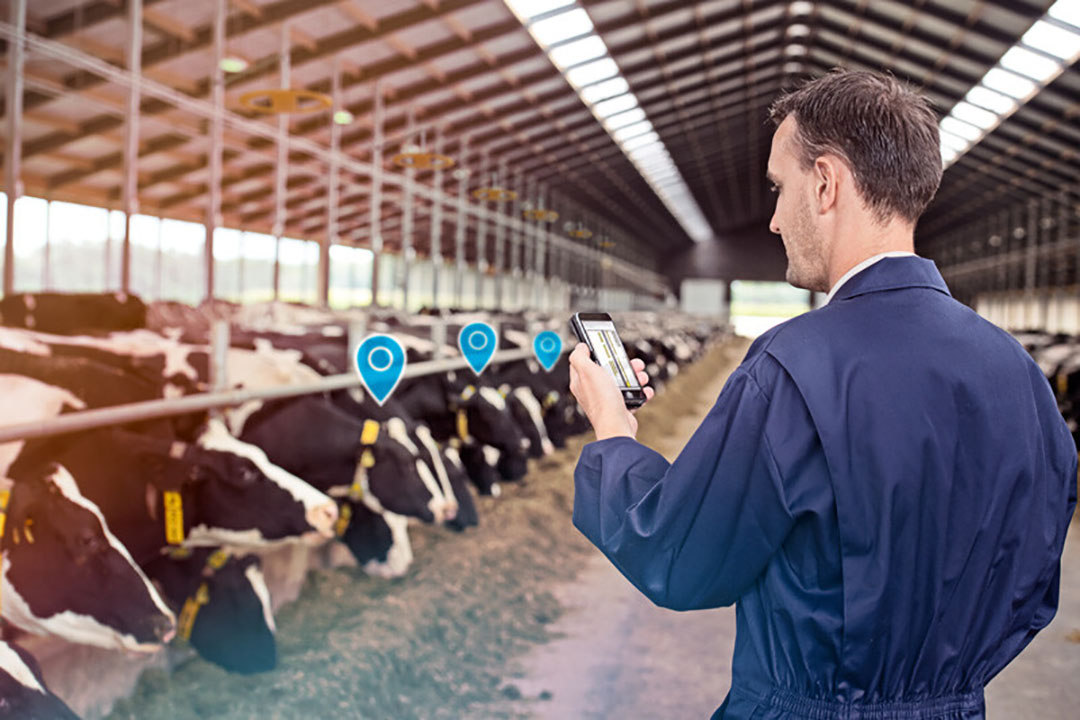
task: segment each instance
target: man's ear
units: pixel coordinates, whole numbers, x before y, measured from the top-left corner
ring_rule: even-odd
[[[815,161],[811,172],[813,184],[813,199],[819,214],[823,214],[835,208],[838,195],[838,186],[841,174],[840,159],[833,155],[827,154],[818,157]]]

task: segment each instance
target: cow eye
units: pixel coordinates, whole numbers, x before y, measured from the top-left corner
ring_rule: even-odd
[[[77,541],[78,550],[83,554],[89,554],[96,553],[101,547],[101,540],[96,534],[89,530],[87,530],[79,534]]]

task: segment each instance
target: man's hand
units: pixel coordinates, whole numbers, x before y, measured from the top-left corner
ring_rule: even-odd
[[[620,436],[635,437],[638,426],[634,413],[638,409],[628,410],[625,406],[621,392],[608,371],[591,360],[588,345],[579,342],[569,356],[570,390],[586,414],[595,431],[597,440]],[[652,387],[647,387],[648,377],[644,370],[644,361],[633,358],[631,365],[646,395],[646,401],[652,398],[655,392]]]

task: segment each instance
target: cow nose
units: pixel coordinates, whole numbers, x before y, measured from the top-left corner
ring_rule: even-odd
[[[175,637],[176,633],[175,623],[169,618],[164,615],[154,620],[154,635],[159,639],[162,644],[167,644]]]
[[[443,515],[444,517],[444,521],[450,521],[456,519],[459,509],[459,505],[455,502],[448,502],[445,507]]]
[[[333,529],[338,517],[338,509],[336,503],[332,502],[328,502],[316,506],[308,510],[306,517],[308,524],[317,531],[319,535],[328,538],[333,537]]]

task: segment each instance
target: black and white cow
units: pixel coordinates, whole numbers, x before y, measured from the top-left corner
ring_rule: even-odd
[[[78,716],[58,697],[49,691],[45,683],[41,670],[33,656],[16,644],[0,640],[0,720],[79,720]]]
[[[71,334],[92,331],[125,330],[145,327],[146,306],[138,297],[125,293],[71,293],[43,292],[38,293],[10,295],[0,299],[0,318],[5,326],[32,328],[53,333]]]
[[[201,548],[190,552],[161,555],[146,566],[147,575],[161,587],[163,594],[177,614],[180,640],[189,643],[205,659],[231,672],[246,674],[269,671],[276,666],[276,630],[268,589],[257,557],[253,555],[236,555],[219,549]]]
[[[10,495],[3,541],[2,616],[17,627],[31,633],[56,635],[72,642],[140,652],[154,651],[175,633],[175,617],[128,552],[112,532],[97,506],[82,495],[67,468],[53,463],[33,473],[15,475],[13,480],[3,481]]]

